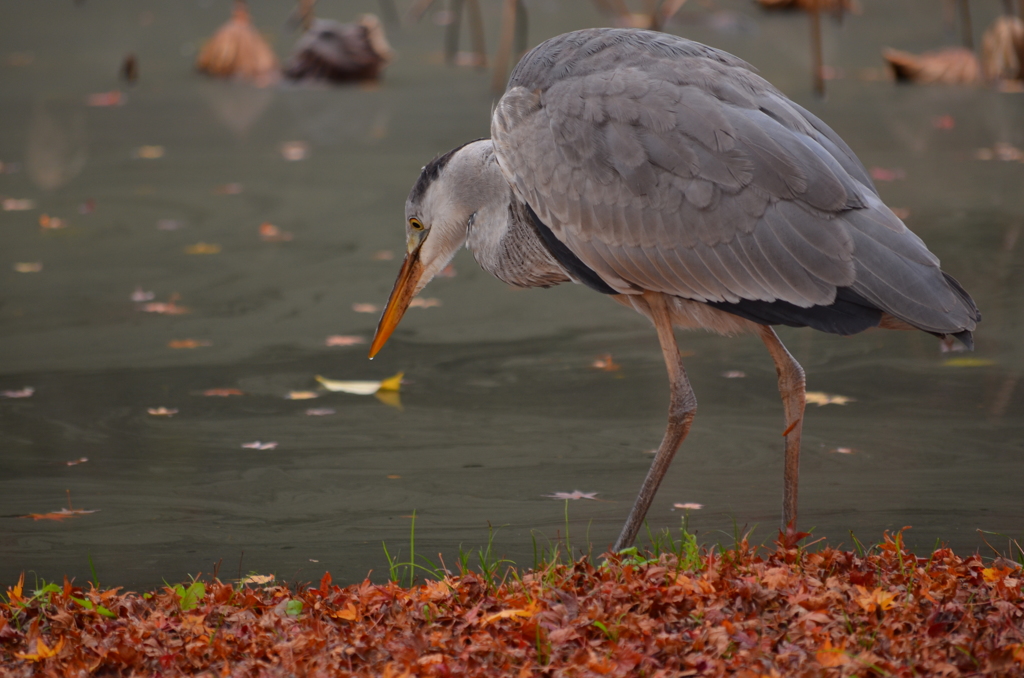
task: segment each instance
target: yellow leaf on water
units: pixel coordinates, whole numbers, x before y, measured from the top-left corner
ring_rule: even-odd
[[[402,371],[393,376],[393,377],[383,380],[380,384],[379,390],[394,391],[399,391],[402,379],[404,375]]]
[[[806,392],[805,399],[807,404],[814,404],[821,406],[831,404],[844,405],[849,402],[855,402],[854,398],[840,395],[828,394],[821,392]]]
[[[157,145],[145,145],[147,146],[142,146],[136,149],[135,153],[135,157],[145,159],[158,159],[164,156],[165,151],[164,147]]]
[[[951,367],[978,367],[996,365],[995,361],[989,359],[970,357],[949,358],[941,364],[944,366]]]
[[[185,253],[193,255],[204,255],[221,253],[222,246],[218,244],[213,244],[202,242],[195,244],[185,248]]]

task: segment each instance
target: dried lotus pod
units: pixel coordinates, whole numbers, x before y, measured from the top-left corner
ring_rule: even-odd
[[[252,24],[249,13],[244,2],[236,1],[231,19],[226,23],[204,44],[197,58],[196,65],[197,69],[217,77],[237,77],[255,81],[259,84],[269,84],[277,78],[279,71],[279,65],[276,57],[269,46]]]
[[[293,80],[323,80],[333,82],[377,79],[385,66],[393,59],[394,53],[387,40],[381,21],[374,14],[366,14],[361,16],[357,22],[344,24],[333,20],[316,19],[308,31],[301,36],[284,70],[285,76]]]
[[[1003,16],[996,20],[984,34],[982,42],[982,63],[985,75],[989,80],[1024,80],[1024,22],[1019,17]]]
[[[812,11],[816,2],[820,11],[827,12],[849,12],[855,14],[860,14],[862,10],[857,0],[756,0],[757,4],[766,9],[779,10],[793,10]]]
[[[980,62],[971,50],[958,47],[923,53],[919,55],[889,48],[883,50],[883,57],[892,69],[898,81],[909,82],[948,84],[975,84],[983,81]]]

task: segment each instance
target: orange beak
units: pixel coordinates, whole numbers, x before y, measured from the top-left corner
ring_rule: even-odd
[[[369,352],[369,358],[373,358],[384,345],[398,325],[413,297],[423,272],[423,268],[419,254],[423,240],[419,241],[406,257],[377,327]]]

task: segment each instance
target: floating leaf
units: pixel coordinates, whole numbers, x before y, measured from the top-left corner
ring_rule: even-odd
[[[212,342],[205,340],[184,339],[180,340],[172,340],[168,342],[168,347],[174,349],[192,349],[202,347],[211,346]]]
[[[278,442],[274,441],[268,442],[262,442],[257,440],[252,442],[242,444],[241,447],[243,448],[261,450],[272,450],[277,448]]]
[[[63,508],[57,511],[41,514],[28,514],[20,517],[27,518],[31,518],[36,521],[41,520],[49,520],[60,521],[79,516],[97,512],[99,510],[90,510],[67,508]]]
[[[611,354],[603,354],[594,360],[591,364],[592,368],[608,372],[620,370],[621,366],[613,361]]]
[[[220,253],[222,249],[221,245],[202,242],[200,242],[190,246],[187,246],[184,250],[186,254],[195,255],[208,255]]]
[[[143,312],[171,315],[177,315],[189,313],[189,308],[177,305],[174,301],[166,302],[151,302],[143,304],[139,309]]]
[[[345,381],[328,379],[316,374],[315,379],[326,389],[333,392],[343,392],[358,395],[372,395],[381,390],[390,391],[399,391],[403,374],[401,372],[391,378],[380,381]]]
[[[89,461],[87,457],[82,457],[78,459],[65,462],[66,466],[72,466],[87,462]]]
[[[806,392],[805,397],[806,403],[821,406],[832,404],[840,405],[844,405],[850,402],[854,402],[856,399],[847,396],[827,394],[823,392]]]
[[[38,222],[41,228],[49,230],[54,230],[66,228],[69,224],[66,220],[55,217],[51,217],[45,213],[39,216]]]
[[[146,145],[136,149],[134,153],[134,157],[144,159],[158,159],[164,156],[165,150],[163,146],[155,145]]]
[[[832,448],[832,452],[840,454],[853,454],[855,449],[848,447],[838,447],[833,449]]]
[[[276,226],[268,222],[265,222],[259,226],[259,234],[262,241],[269,242],[284,242],[291,241],[294,237],[292,233],[280,229]]]
[[[155,293],[151,291],[145,291],[141,286],[137,286],[135,290],[131,295],[131,300],[134,302],[145,302],[153,300],[155,297]]]
[[[393,252],[390,250],[379,250],[374,253],[370,258],[377,261],[389,261],[393,260],[394,256]]]
[[[13,265],[13,269],[17,272],[22,273],[31,273],[40,272],[43,268],[43,264],[40,262],[18,262]]]
[[[942,364],[943,366],[952,367],[976,367],[991,366],[996,364],[996,362],[990,359],[971,357],[958,357],[945,360]]]
[[[870,175],[873,180],[887,182],[904,179],[906,178],[906,174],[904,170],[899,168],[891,169],[876,167],[872,167],[870,170]]]
[[[32,396],[35,391],[34,387],[29,386],[18,390],[8,390],[0,391],[0,397],[11,398],[27,398]]]
[[[687,502],[685,503],[674,503],[673,508],[684,510],[698,510],[703,508],[705,506],[703,504],[692,502]]]
[[[281,154],[284,159],[290,161],[300,161],[306,159],[309,153],[309,144],[303,141],[293,141],[283,143],[280,148]]]
[[[35,202],[30,199],[23,199],[7,198],[2,201],[2,206],[4,211],[23,211],[35,209]]]
[[[219,397],[238,396],[244,395],[243,391],[235,388],[211,388],[202,392],[203,396]]]
[[[380,307],[376,305],[367,303],[354,303],[352,306],[352,310],[358,313],[377,313],[380,309]]]
[[[722,373],[721,376],[725,378],[730,379],[744,378],[747,376],[745,372],[737,370],[730,370]]]
[[[172,231],[178,230],[184,226],[182,222],[172,219],[160,219],[157,223],[157,230]]]
[[[336,410],[329,408],[310,408],[305,411],[306,416],[327,416],[331,415],[336,414]]]
[[[326,338],[325,343],[326,346],[350,346],[354,345],[365,344],[366,340],[364,337],[352,335],[331,335]]]
[[[599,492],[582,492],[578,490],[574,490],[572,493],[564,492],[556,492],[552,494],[542,496],[558,500],[576,500],[583,499],[596,500],[596,495]]]
[[[319,397],[319,394],[313,391],[290,391],[285,397],[286,399],[293,400],[301,400],[314,399]]]
[[[155,408],[148,408],[147,411],[149,415],[156,416],[163,416],[170,417],[178,413],[178,409],[162,407]]]
[[[97,93],[89,95],[86,100],[87,105],[93,107],[104,107],[119,106],[124,104],[126,99],[123,93],[119,91],[111,91],[109,92]]]

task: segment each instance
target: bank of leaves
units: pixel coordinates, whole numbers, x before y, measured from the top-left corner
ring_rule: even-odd
[[[670,553],[655,559],[613,556],[606,562],[556,563],[495,582],[471,572],[406,588],[396,583],[335,586],[327,574],[316,587],[230,585],[215,579],[143,594],[76,586],[68,581],[29,593],[22,583],[8,589],[0,613],[0,664],[10,676],[73,675],[400,676],[1007,676],[1024,675],[1024,611],[1020,570],[1008,560],[989,562],[940,549],[925,558],[909,553],[897,533],[863,554],[829,548],[802,550],[793,539],[781,539],[773,551],[741,543],[733,550],[713,549],[683,560]]]

